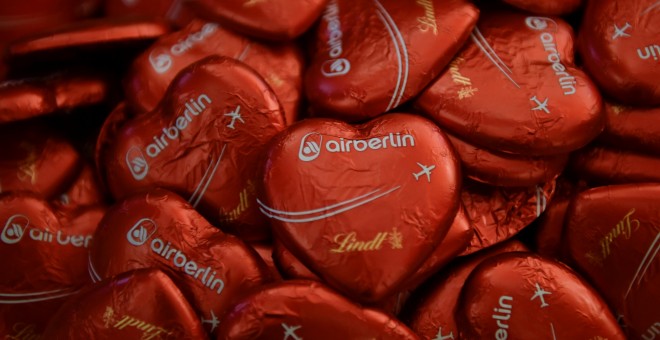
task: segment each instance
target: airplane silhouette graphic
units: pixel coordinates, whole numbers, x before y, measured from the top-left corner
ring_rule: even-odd
[[[303,338],[299,337],[295,332],[296,330],[301,328],[303,326],[297,325],[299,326],[288,326],[287,324],[283,323],[281,324],[285,331],[283,340],[287,340],[290,336],[293,340],[303,340]]]
[[[536,289],[535,293],[530,300],[535,300],[533,299],[539,298],[541,301],[541,308],[543,308],[548,306],[550,305],[545,302],[544,295],[548,295],[552,293],[547,291],[546,291],[540,287],[540,286],[537,282],[536,285]]]
[[[532,96],[534,97],[530,98],[530,101],[534,101],[537,105],[536,107],[532,109],[533,111],[540,110],[541,110],[549,114],[550,112],[548,108],[547,109],[548,102],[548,98],[541,102],[536,96]]]
[[[428,182],[431,182],[431,171],[436,167],[435,165],[427,166],[424,165],[420,163],[417,163],[421,168],[423,170],[417,173],[413,173],[414,178],[415,176],[416,181],[419,181],[419,179],[422,175],[426,175],[427,177]]]
[[[235,110],[231,112],[224,115],[224,116],[228,116],[232,118],[231,122],[226,126],[231,129],[235,129],[235,123],[238,119],[241,123],[245,123],[240,113],[241,105],[237,106]]]

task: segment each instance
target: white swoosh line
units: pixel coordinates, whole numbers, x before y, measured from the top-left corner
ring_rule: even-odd
[[[214,161],[215,161],[213,157],[212,157],[206,170],[203,176],[200,180],[195,190],[188,201],[190,203],[192,202],[195,197],[202,186],[209,172],[213,165]]]
[[[474,32],[475,33],[476,33],[477,38],[480,39],[482,43],[486,48],[497,60],[500,64],[500,65],[505,67],[510,75],[512,72],[508,66],[504,63],[485,38],[477,27],[475,25]]]
[[[660,243],[658,243],[660,240],[660,232],[659,232],[649,248],[646,253],[639,266],[638,267],[637,271],[634,276],[625,295],[626,299],[631,290],[634,283],[639,283],[643,277],[646,271],[650,265],[660,249]],[[648,256],[652,253],[653,251],[653,256]],[[642,272],[642,267],[644,268]]]
[[[389,111],[392,107],[394,103],[395,98],[399,91],[401,81],[402,73],[402,64],[400,50],[397,42],[389,25],[380,11],[376,11],[379,17],[390,35],[396,50],[398,66],[398,70],[397,81],[396,86],[389,103],[385,111]]]
[[[556,337],[556,336],[553,324],[551,323],[550,322],[551,329],[553,340],[557,340]]]
[[[379,18],[384,22],[388,22],[390,26],[386,25],[396,47],[397,43],[395,38],[392,34],[393,30],[396,34],[396,38],[398,38],[399,43],[403,53],[399,54],[399,77],[400,77],[401,69],[400,57],[402,54],[405,60],[404,67],[405,65],[403,80],[400,88],[397,83],[398,97],[396,90],[392,97],[393,100],[396,95],[397,99],[393,106],[395,107],[399,105],[406,88],[409,75],[409,63],[407,49],[406,45],[401,33],[396,24],[391,17],[387,11],[378,0],[375,0],[376,5],[380,8]],[[387,111],[392,107],[392,101],[391,101]],[[397,46],[397,52],[399,53],[399,49]]]
[[[240,53],[236,59],[240,61],[244,61],[245,57],[246,59],[247,54],[251,48],[251,43],[248,43],[241,53]]]
[[[180,13],[182,5],[182,0],[175,0],[174,2],[168,10],[165,16],[167,18],[170,20],[175,20],[176,18]]]
[[[76,294],[79,291],[69,291],[69,292],[56,295],[42,297],[38,297],[29,299],[15,300],[0,300],[0,304],[18,304],[36,302],[56,299]]]
[[[382,189],[378,189],[363,195],[331,205],[324,207],[316,209],[303,211],[294,212],[290,212],[279,210],[274,209],[267,206],[262,202],[257,198],[257,203],[266,210],[272,213],[283,215],[296,216],[309,215],[330,210],[353,202],[374,194]]]
[[[96,271],[92,262],[91,257],[92,256],[88,255],[88,271],[92,280],[95,282],[98,282],[102,280],[100,276]]]
[[[195,201],[192,205],[195,208],[198,204],[201,199],[204,195],[210,183],[213,179],[216,171],[223,157],[227,144],[224,144],[220,155],[205,185]]]
[[[318,216],[300,219],[293,219],[282,217],[277,216],[269,213],[264,209],[260,207],[261,212],[268,217],[285,222],[298,223],[302,223],[320,220],[329,217],[348,211],[368,203],[382,197],[386,196],[395,191],[399,189],[402,186],[398,186],[380,194],[359,202],[331,212]]]
[[[649,12],[655,8],[659,6],[660,6],[660,1],[659,1],[655,3],[648,8],[643,12],[641,12],[643,13],[639,16],[647,14]]]
[[[475,43],[482,51],[501,72],[518,88],[520,88],[516,81],[511,78],[511,77],[494,58],[490,54],[475,35],[476,34],[472,33],[471,38]]]
[[[47,295],[63,292],[71,292],[73,288],[64,288],[66,289],[61,289],[46,291],[39,292],[25,293],[0,293],[0,297],[24,297],[28,296]]]

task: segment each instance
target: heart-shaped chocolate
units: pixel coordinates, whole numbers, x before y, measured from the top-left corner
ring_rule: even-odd
[[[259,242],[261,243],[250,243],[249,245],[260,257],[266,265],[270,272],[271,276],[277,280],[282,280],[281,274],[277,268],[274,261],[274,252],[275,246],[272,244],[265,243]]]
[[[35,192],[46,198],[50,198],[65,191],[79,171],[81,163],[81,157],[70,142],[54,131],[43,126],[21,122],[17,124],[6,125],[0,126],[0,144],[12,146],[4,149],[0,157],[0,192],[19,191],[23,190]]]
[[[362,121],[396,108],[418,94],[444,68],[468,37],[477,20],[478,9],[467,0],[421,0],[417,2],[389,0],[332,0],[327,5],[316,34],[316,41],[312,48],[314,54],[305,76],[305,91],[315,114],[334,116],[348,121]]]
[[[182,69],[196,61],[215,54],[234,58],[255,69],[271,87],[283,106],[288,123],[294,122],[300,108],[302,94],[302,77],[304,62],[302,53],[294,43],[280,45],[266,44],[248,39],[221,27],[215,23],[195,20],[183,29],[161,38],[135,59],[125,81],[125,91],[128,103],[140,113],[152,111],[163,97],[169,84]]]
[[[262,213],[270,218],[276,235],[295,256],[332,286],[361,301],[376,302],[399,290],[408,277],[416,271],[444,237],[457,211],[460,186],[458,162],[446,137],[433,123],[421,117],[405,114],[389,114],[359,126],[352,126],[343,122],[327,119],[309,119],[294,125],[271,142],[263,178],[264,195],[258,202]]]
[[[97,72],[86,73],[78,72],[63,72],[52,74],[46,77],[15,80],[11,80],[0,83],[0,123],[16,121],[76,108],[82,106],[98,104],[106,100],[109,94],[110,85],[107,78]]]
[[[299,339],[418,339],[418,337],[402,323],[382,312],[368,308],[363,308],[319,283],[311,281],[287,281],[265,287],[240,301],[228,317],[222,321],[217,340],[242,339],[283,339],[292,340]]]
[[[466,339],[578,339],[595,339],[624,340],[625,336],[606,304],[590,285],[568,267],[557,261],[546,259],[532,253],[514,252],[492,257],[481,262],[468,277],[462,290],[456,313],[456,322],[461,333],[460,337]]]
[[[273,258],[277,267],[283,274],[286,279],[299,279],[317,281],[322,281],[319,277],[297,259],[279,240],[275,239],[273,253]]]
[[[277,1],[259,0],[188,0],[186,5],[193,9],[198,16],[219,22],[232,29],[247,35],[269,40],[291,40],[297,37],[307,30],[320,15],[327,0],[287,0],[286,5]]]
[[[54,316],[43,335],[45,339],[207,339],[204,330],[193,310],[177,287],[167,275],[155,269],[143,269],[122,274],[89,287],[69,300]]]
[[[652,336],[654,323],[660,320],[660,313],[657,307],[660,302],[660,295],[658,294],[660,265],[660,212],[657,207],[660,195],[660,184],[640,184],[601,187],[584,191],[573,200],[567,216],[566,237],[571,256],[580,271],[584,273],[615,310],[622,315],[627,328],[637,338],[649,330]]]
[[[585,145],[601,132],[603,125],[603,116],[601,112],[601,99],[596,87],[583,72],[574,66],[573,45],[573,32],[570,26],[559,18],[527,16],[517,12],[491,11],[483,14],[468,43],[439,78],[416,99],[416,105],[446,129],[471,144],[499,151],[535,156],[565,154]]]
[[[189,300],[209,331],[214,332],[220,319],[231,307],[234,300],[270,279],[268,269],[257,253],[235,236],[226,234],[211,225],[182,198],[173,193],[160,189],[155,189],[147,193],[134,195],[118,203],[109,209],[95,233],[95,241],[90,249],[89,262],[90,273],[96,281],[134,269],[155,267],[170,275]]]
[[[570,168],[576,173],[590,182],[598,184],[635,183],[654,182],[660,182],[660,177],[658,170],[660,167],[660,157],[656,155],[652,155],[623,150],[614,149],[598,145],[594,145],[581,150],[572,155]]]
[[[660,106],[653,108],[647,108],[633,107],[618,105],[606,102],[605,109],[606,114],[605,129],[598,139],[609,146],[639,152],[644,152],[652,154],[660,154]]]
[[[503,0],[504,2],[529,12],[544,15],[565,15],[573,12],[581,6],[583,0]]]
[[[62,223],[49,204],[34,194],[25,192],[16,192],[0,195],[0,258],[5,260],[3,265],[4,271],[0,278],[0,335],[15,334],[22,332],[40,334],[54,311],[58,309],[68,296],[75,294],[80,287],[89,282],[87,271],[87,251],[96,223],[86,223],[84,217],[74,223]],[[93,219],[94,212],[86,217]]]
[[[280,106],[274,93],[259,75],[240,62],[224,57],[209,57],[192,64],[181,71],[171,84],[164,99],[155,111],[129,119],[119,128],[115,122],[105,132],[115,132],[105,154],[101,156],[109,189],[116,199],[144,189],[164,187],[186,197],[191,205],[207,216],[213,223],[227,227],[249,240],[268,238],[269,231],[266,220],[258,211],[255,201],[258,165],[267,142],[285,127]]]
[[[578,47],[585,67],[604,92],[621,102],[633,105],[660,105],[660,68],[657,63],[660,58],[660,44],[657,39],[660,34],[660,25],[657,24],[660,19],[660,4],[655,0],[629,0],[624,4],[617,0],[589,0],[580,28]]]
[[[12,43],[8,48],[8,56],[12,61],[24,62],[18,59],[30,59],[30,61],[49,60],[60,55],[67,57],[79,55],[82,50],[105,49],[130,44],[143,44],[153,40],[169,32],[169,28],[166,23],[158,21],[151,21],[138,18],[101,18],[75,22],[49,31],[45,31],[38,34]]]
[[[498,254],[517,251],[529,251],[520,241],[511,240],[479,253],[460,260],[435,276],[414,293],[405,307],[406,323],[414,331],[424,339],[435,339],[439,340],[458,339],[459,330],[457,327],[454,314],[459,300],[460,293],[468,276],[479,263],[488,258]]]
[[[518,187],[528,187],[554,180],[563,170],[568,160],[568,155],[561,155],[542,157],[529,157],[497,152],[475,146],[456,137],[448,134],[450,140],[461,161],[464,175],[473,180],[495,186]]]
[[[461,197],[466,213],[474,230],[474,236],[469,247],[462,255],[467,255],[488,247],[512,237],[539,217],[545,210],[555,191],[555,181],[549,182],[545,184],[527,188],[505,188],[490,186],[471,181],[465,181]]]
[[[558,259],[570,265],[570,257],[565,239],[565,230],[567,210],[572,199],[579,192],[586,189],[585,183],[574,183],[565,178],[561,177],[556,181],[556,189],[552,199],[538,220],[534,222],[536,230],[534,234],[534,248],[537,253],[544,256]]]
[[[51,203],[60,210],[74,210],[79,207],[96,205],[104,203],[104,195],[96,177],[96,172],[90,164],[85,163],[77,177],[71,186],[55,200]]]

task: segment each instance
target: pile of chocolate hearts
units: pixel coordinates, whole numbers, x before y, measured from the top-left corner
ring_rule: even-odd
[[[660,27],[660,0],[287,0],[26,0],[0,5],[0,258],[4,264],[0,278],[0,335],[5,339],[550,339],[660,339]]]

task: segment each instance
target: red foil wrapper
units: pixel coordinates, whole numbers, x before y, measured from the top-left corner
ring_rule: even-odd
[[[264,262],[269,270],[271,276],[277,280],[282,280],[282,277],[274,262],[274,249],[275,249],[274,245],[265,243],[249,243],[250,247],[256,251],[256,252]]]
[[[489,186],[466,180],[463,187],[461,199],[471,224],[475,231],[474,236],[469,247],[462,255],[470,254],[508,239],[512,237],[539,217],[545,211],[548,202],[552,199],[555,189],[555,181],[529,188],[503,188]]]
[[[565,234],[566,216],[569,204],[575,195],[586,188],[585,183],[573,183],[563,178],[558,178],[554,196],[541,216],[535,223],[536,227],[536,231],[534,238],[535,251],[541,255],[558,259],[565,263],[569,263],[570,256],[565,238]]]
[[[98,183],[95,171],[91,164],[85,163],[77,177],[69,188],[56,199],[53,201],[53,205],[57,206],[59,210],[64,210],[75,209],[82,206],[87,206],[101,204],[104,202],[104,197],[101,186]]]
[[[599,140],[608,145],[614,147],[621,149],[626,149],[637,152],[643,152],[656,155],[660,154],[660,107],[652,108],[644,108],[624,106],[610,103],[606,103],[605,107],[606,111],[606,119],[605,129]]]
[[[215,333],[218,322],[232,306],[236,299],[270,280],[270,275],[265,264],[254,250],[234,236],[225,234],[210,224],[184,200],[173,193],[158,188],[145,194],[138,194],[118,203],[109,210],[101,222],[95,235],[96,240],[90,249],[89,262],[90,276],[97,281],[134,269],[145,268],[157,268],[170,275],[204,321],[204,325],[209,332]]]
[[[22,334],[20,338],[28,338],[30,334],[39,335],[52,315],[68,297],[89,281],[87,273],[87,253],[96,225],[93,221],[93,212],[84,217],[68,219],[60,220],[49,204],[30,192],[16,192],[0,195],[0,258],[4,259],[4,272],[0,279],[0,334],[15,336]]]
[[[132,271],[104,281],[88,288],[68,301],[54,316],[43,336],[43,339],[205,339],[206,336],[199,319],[176,286],[164,273],[154,269]]]
[[[623,4],[615,0],[589,0],[580,28],[580,38],[578,44],[585,68],[605,93],[623,103],[634,105],[660,105],[660,68],[658,62],[660,55],[660,46],[658,42],[660,27],[657,23],[660,18],[660,8],[656,0],[630,0]]]
[[[289,124],[295,121],[300,110],[302,95],[302,76],[304,64],[302,52],[295,44],[270,45],[245,38],[219,26],[215,23],[196,20],[180,31],[162,37],[134,61],[125,82],[125,91],[129,105],[139,113],[152,111],[163,97],[169,84],[182,69],[203,58],[216,54],[236,59],[255,69],[273,89],[283,107]]]
[[[468,277],[462,290],[456,313],[456,321],[463,339],[505,339],[509,338],[524,339],[622,339],[626,338],[606,304],[594,289],[568,267],[557,261],[546,259],[531,253],[513,252],[492,257],[481,262]]]
[[[169,32],[169,27],[163,22],[126,18],[105,18],[103,19],[92,19],[78,22],[17,41],[9,45],[8,50],[10,59],[17,59],[38,55],[47,58],[55,53],[61,53],[68,52],[74,55],[82,49],[88,49],[93,50],[110,48],[125,44],[151,41]]]
[[[260,240],[268,238],[270,232],[265,217],[259,213],[255,200],[260,160],[269,140],[285,127],[280,106],[275,95],[261,77],[245,65],[232,59],[217,56],[203,59],[185,68],[172,82],[164,99],[155,111],[126,120],[119,128],[114,121],[121,113],[121,109],[111,116],[113,121],[103,130],[109,140],[100,140],[97,148],[104,152],[104,145],[108,146],[101,158],[106,180],[110,191],[116,199],[144,189],[164,187],[186,197],[189,203],[218,225],[230,229],[247,240]]]
[[[279,240],[275,239],[274,243],[273,258],[278,268],[286,279],[298,279],[316,281],[323,281],[307,267],[298,260]]]
[[[571,256],[580,271],[584,273],[615,310],[627,326],[626,330],[631,338],[653,339],[659,330],[657,322],[660,318],[660,312],[657,307],[660,302],[660,294],[658,290],[660,279],[660,212],[657,207],[660,194],[660,184],[640,184],[638,185],[621,185],[595,188],[583,192],[574,199],[567,216],[566,237]]]
[[[379,311],[362,307],[316,282],[306,281],[288,281],[265,287],[240,301],[228,317],[221,322],[217,340],[240,339],[316,339],[320,340],[331,339],[419,339],[415,334],[399,321]]]
[[[477,20],[478,9],[466,0],[438,0],[413,2],[390,0],[371,1],[331,0],[327,5],[316,33],[316,40],[309,50],[315,51],[305,77],[305,91],[315,114],[340,118],[347,121],[362,121],[396,108],[418,94],[444,68],[468,37]]]
[[[568,160],[568,155],[563,155],[540,157],[528,157],[488,150],[470,144],[456,137],[449,135],[448,136],[461,161],[464,174],[470,179],[490,185],[510,187],[528,187],[554,180],[563,170]]]
[[[35,192],[47,198],[51,198],[63,192],[74,179],[78,173],[81,165],[80,155],[68,141],[50,130],[38,124],[17,124],[0,126],[0,145],[11,146],[5,148],[0,155],[0,192],[19,191],[23,190]]]
[[[626,151],[595,145],[579,151],[572,156],[570,168],[584,179],[597,184],[604,184],[656,182],[660,182],[660,173],[657,172],[660,167],[660,156],[637,153],[633,151]]]
[[[106,77],[92,73],[68,73],[64,72],[40,79],[12,80],[0,83],[0,123],[22,120],[59,111],[71,110],[80,106],[99,104],[107,99],[110,86]]]
[[[88,15],[95,10],[98,5],[98,0],[24,0],[13,2],[3,2],[0,12],[0,20],[3,24],[0,28],[0,47],[19,38],[45,30],[50,29]]]
[[[536,17],[514,12],[494,11],[483,14],[468,43],[439,78],[420,95],[415,104],[443,127],[462,139],[472,144],[501,152],[507,152],[537,157],[542,156],[566,154],[583,146],[593,139],[603,130],[603,119],[601,99],[596,87],[584,73],[574,66],[573,31],[567,23],[556,17]]]
[[[164,19],[180,27],[184,26],[193,20],[194,16],[188,7],[185,5],[183,0],[161,0],[157,1],[149,0],[133,0],[129,1],[123,0],[105,0],[104,5],[105,15],[111,17],[117,17],[133,15],[136,16],[148,16],[156,18]]]
[[[581,6],[583,0],[503,0],[504,2],[529,12],[544,15],[565,15],[573,12]]]
[[[446,137],[433,123],[421,117],[405,114],[389,114],[356,127],[331,119],[309,119],[296,124],[271,141],[263,178],[264,193],[258,202],[262,213],[269,217],[275,233],[285,246],[303,263],[333,287],[360,301],[376,302],[398,291],[444,238],[457,211],[460,182],[457,159]]]
[[[292,40],[306,31],[320,15],[327,0],[287,0],[286,5],[276,1],[250,0],[225,0],[221,1],[209,0],[189,0],[186,5],[190,6],[198,16],[220,23],[224,26],[247,35],[269,40]]]
[[[457,262],[441,272],[427,283],[410,298],[410,303],[405,307],[408,314],[406,323],[414,331],[424,339],[458,339],[459,333],[454,316],[461,291],[467,278],[477,265],[487,258],[503,253],[528,250],[523,244],[515,240],[511,240],[464,259]]]

